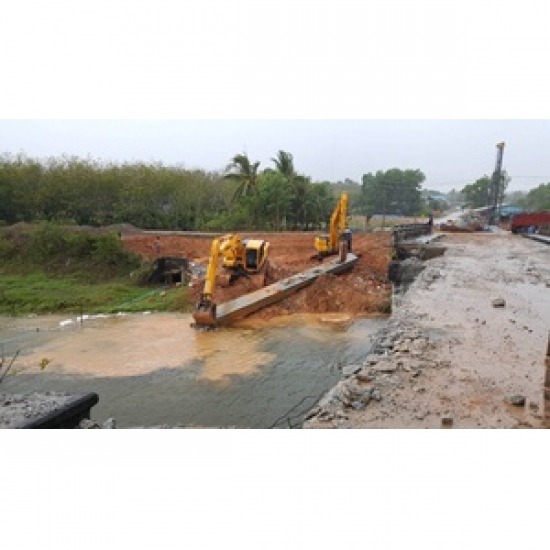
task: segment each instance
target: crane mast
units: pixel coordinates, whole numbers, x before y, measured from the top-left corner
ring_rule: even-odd
[[[505,145],[505,142],[501,142],[496,145],[497,149],[497,157],[495,167],[491,180],[490,203],[491,208],[492,206],[491,217],[491,223],[492,225],[496,224],[499,218],[498,212],[502,189],[501,190],[502,178],[502,171],[503,153]]]

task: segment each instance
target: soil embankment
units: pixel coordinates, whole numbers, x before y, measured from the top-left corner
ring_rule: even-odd
[[[431,261],[399,301],[389,325],[380,336],[376,352],[359,365],[347,367],[346,377],[322,399],[319,406],[311,412],[306,427],[391,428],[499,428],[544,427],[544,404],[543,393],[546,353],[550,323],[550,248],[507,233],[490,233],[446,235],[447,254]]]
[[[352,272],[336,276],[323,276],[306,289],[276,304],[252,314],[253,319],[267,319],[294,313],[340,313],[354,316],[387,313],[391,299],[391,286],[387,281],[388,267],[391,257],[391,234],[379,232],[353,235],[353,252],[359,256],[359,260]],[[207,265],[212,237],[193,234],[142,233],[123,235],[123,242],[126,249],[139,254],[150,261],[161,256],[172,256],[185,257],[190,261]],[[253,237],[269,240],[270,246],[268,281],[275,282],[315,266],[318,260],[313,259],[315,233],[254,233]],[[225,288],[218,287],[215,291],[215,301],[220,304],[254,290],[253,282],[241,277],[233,286]],[[194,286],[194,299],[198,300],[202,287],[200,280]]]

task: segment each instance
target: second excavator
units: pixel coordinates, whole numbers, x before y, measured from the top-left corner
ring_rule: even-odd
[[[269,241],[257,239],[243,239],[237,234],[227,234],[212,241],[208,266],[206,273],[203,291],[193,313],[194,318],[198,326],[216,326],[216,305],[213,300],[213,296],[216,285],[227,286],[241,276],[256,278],[256,285],[260,287],[264,285],[268,266]],[[222,272],[218,275],[218,266],[222,257]]]
[[[351,243],[349,242],[350,234],[347,228],[347,224],[348,206],[349,200],[347,192],[342,192],[339,200],[331,216],[329,226],[329,234],[318,235],[315,239],[315,248],[317,253],[314,257],[321,260],[325,257],[330,255],[339,254],[341,261],[344,261]]]

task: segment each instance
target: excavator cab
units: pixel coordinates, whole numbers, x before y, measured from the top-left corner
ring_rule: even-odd
[[[267,258],[269,247],[269,242],[263,240],[253,239],[246,239],[242,241],[244,248],[244,266],[245,271],[252,273],[256,272],[262,269]]]
[[[326,234],[324,235],[318,235],[315,239],[315,246],[317,253],[314,258],[321,260],[330,255],[338,254],[341,262],[345,261],[349,247],[349,242],[343,234],[338,239],[338,247],[335,251],[332,247],[330,235]]]
[[[322,234],[315,237],[315,248],[320,255],[328,255],[330,248],[330,235],[326,234]]]

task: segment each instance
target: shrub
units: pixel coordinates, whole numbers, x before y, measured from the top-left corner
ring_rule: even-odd
[[[70,233],[65,237],[66,245],[66,251],[69,256],[76,259],[82,259],[91,257],[94,250],[95,239],[92,235],[86,232],[78,232],[76,233]]]
[[[68,273],[77,274],[87,280],[102,280],[106,277],[125,275],[142,264],[139,257],[124,250],[118,233],[98,234],[88,231],[76,231],[48,222],[44,222],[27,229],[10,234],[0,235],[0,258],[7,264],[10,259],[13,272],[27,272],[30,268],[35,270],[38,264],[41,270],[50,273],[66,274]]]
[[[7,261],[15,257],[17,253],[17,249],[14,243],[3,235],[0,235],[0,260]]]
[[[66,241],[63,228],[52,223],[46,222],[42,222],[30,230],[29,252],[33,259],[45,261],[53,259],[61,254],[65,254],[66,250]]]
[[[116,266],[126,262],[126,257],[119,238],[112,233],[104,235],[101,235],[95,238],[92,251],[91,256],[94,261],[107,266]]]

